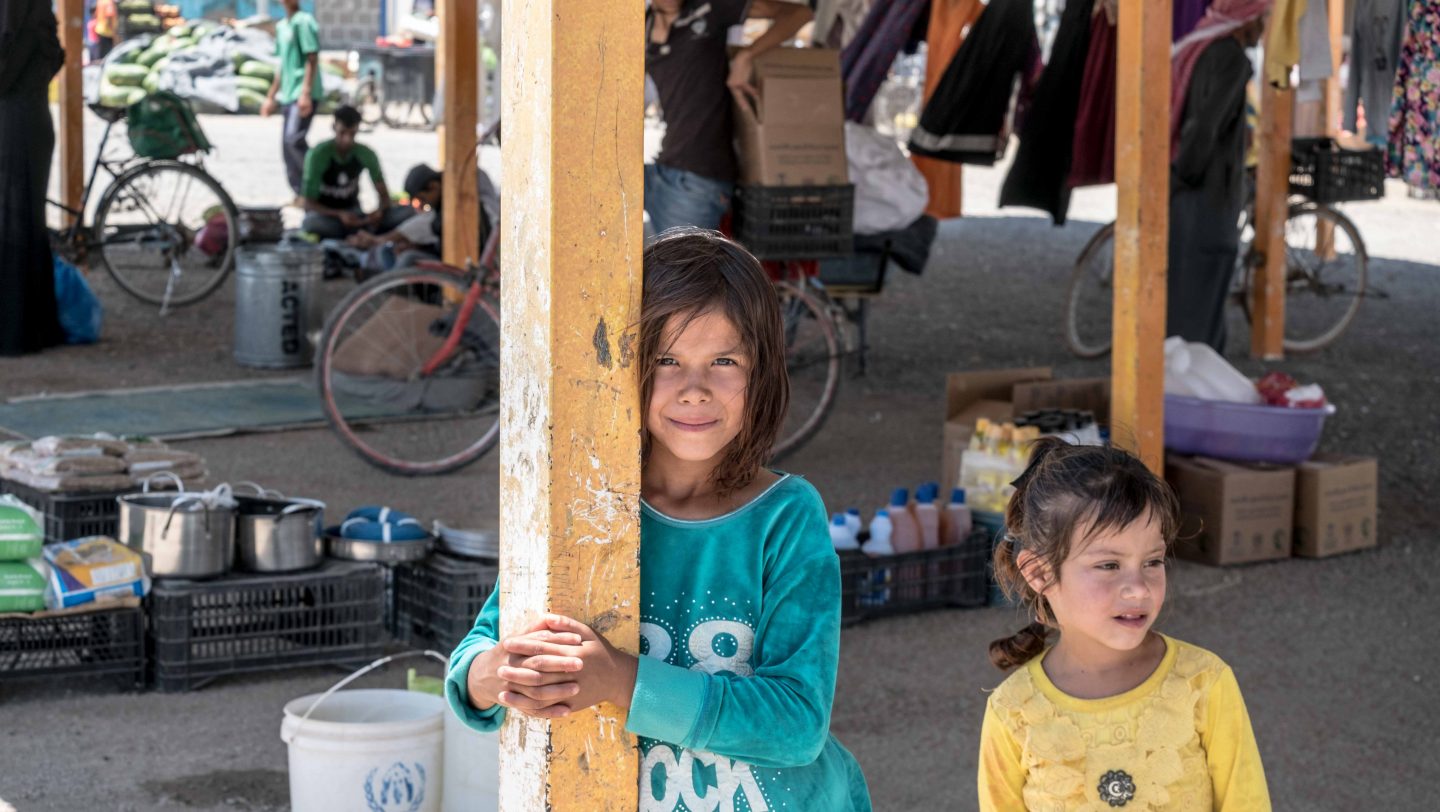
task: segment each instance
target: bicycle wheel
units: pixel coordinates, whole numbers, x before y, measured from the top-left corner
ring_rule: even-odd
[[[104,193],[97,209],[89,247],[121,288],[135,297],[164,309],[193,303],[211,294],[230,272],[239,240],[239,218],[236,206],[218,182],[199,167],[176,161],[152,161],[123,172]]]
[[[1353,320],[1362,302],[1367,281],[1368,254],[1357,229],[1348,217],[1325,205],[1302,203],[1290,207],[1285,227],[1285,317],[1283,347],[1289,353],[1304,353],[1317,351],[1329,345],[1345,331]],[[1250,297],[1241,297],[1247,321],[1252,318]]]
[[[479,458],[497,442],[499,429],[500,329],[498,317],[491,303],[481,298],[463,328],[459,344],[433,373],[425,375],[421,369],[440,352],[460,313],[466,282],[459,275],[436,271],[397,271],[376,278],[355,289],[331,312],[319,345],[318,376],[324,415],[341,440],[366,461],[386,471],[407,476],[439,474],[455,470]]]
[[[826,309],[809,293],[789,282],[781,282],[776,285],[779,296],[786,344],[786,362],[790,383],[790,400],[789,409],[774,450],[773,459],[780,459],[799,448],[819,431],[829,414],[839,384],[842,354],[835,326]]]
[[[383,102],[376,80],[371,76],[360,81],[351,99],[351,104],[361,113],[361,122],[364,129],[371,130],[382,120],[383,112]]]
[[[1113,338],[1114,223],[1104,226],[1094,234],[1077,258],[1069,286],[1066,307],[1065,338],[1068,348],[1078,357],[1088,359],[1099,358],[1110,352]]]

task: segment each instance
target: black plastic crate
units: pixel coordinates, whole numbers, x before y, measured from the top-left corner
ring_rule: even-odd
[[[1342,149],[1330,138],[1298,138],[1292,140],[1292,156],[1289,182],[1290,192],[1322,204],[1379,199],[1384,196],[1385,160],[1382,151],[1374,148],[1362,150]]]
[[[10,616],[0,617],[0,682],[40,677],[85,676],[111,676],[129,688],[143,688],[146,666],[143,610],[136,606],[36,617]]]
[[[393,605],[391,633],[405,643],[431,645],[448,653],[470,632],[481,609],[495,587],[499,570],[493,565],[438,553],[423,561],[396,567],[393,579]]]
[[[847,257],[853,252],[854,185],[837,186],[738,186],[733,197],[733,226],[736,239],[758,258],[764,260],[802,260]]]
[[[54,493],[38,490],[22,483],[0,478],[0,493],[12,494],[27,504],[44,514],[44,533],[47,544],[99,535],[114,537],[118,533],[119,510],[117,497],[125,494],[139,492],[139,487],[118,491],[95,493]]]
[[[149,648],[155,686],[162,691],[185,691],[198,688],[219,677],[318,664],[359,665],[379,657],[384,641],[385,579],[381,566],[329,560],[315,571],[291,574],[230,576],[210,581],[156,581],[149,598]]]
[[[984,530],[975,530],[959,545],[883,557],[871,557],[859,552],[841,554],[842,600],[842,623],[849,624],[873,618],[947,607],[972,607],[985,605],[988,598],[988,564],[990,553],[990,537]]]

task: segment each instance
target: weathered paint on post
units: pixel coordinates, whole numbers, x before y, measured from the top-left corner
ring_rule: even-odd
[[[1269,360],[1281,360],[1284,355],[1285,283],[1285,230],[1287,217],[1294,89],[1280,90],[1262,82],[1255,208],[1255,240],[1264,258],[1263,265],[1255,269],[1252,279],[1251,300],[1252,328],[1251,357]]]
[[[58,26],[58,37],[66,56],[64,65],[57,77],[60,126],[58,134],[60,161],[60,200],[63,205],[76,210],[80,209],[84,186],[83,126],[84,105],[81,68],[83,60],[84,3],[80,0],[57,0],[55,8]],[[73,217],[65,213],[62,218],[64,225],[69,225]]]
[[[572,0],[506,0],[503,9],[503,227],[501,460],[502,628],[506,635],[522,631],[545,609],[567,614],[589,624],[625,651],[638,652],[640,412],[633,352],[641,293],[643,178],[643,3]],[[511,713],[501,733],[501,808],[507,812],[632,810],[638,807],[638,757],[621,710],[605,705],[551,724]]]
[[[444,176],[442,208],[450,225],[442,233],[442,259],[449,264],[462,266],[468,261],[480,261],[481,249],[476,229],[459,226],[479,222],[479,203],[476,182],[477,153],[476,142],[479,97],[478,66],[477,0],[442,0],[441,55],[437,69],[443,91],[444,132],[441,141],[441,170]]]
[[[1158,473],[1163,469],[1163,343],[1165,336],[1170,144],[1169,131],[1172,0],[1121,0],[1118,26],[1116,140],[1117,215],[1114,246],[1114,284],[1111,435]]]

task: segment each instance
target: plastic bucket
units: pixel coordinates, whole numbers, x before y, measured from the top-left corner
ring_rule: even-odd
[[[1295,464],[1310,459],[1318,446],[1326,418],[1336,410],[1333,405],[1312,409],[1302,409],[1233,403],[1173,395],[1165,395],[1164,446],[1175,452],[1232,460],[1288,464]]]
[[[444,786],[442,812],[497,812],[499,784],[499,737],[497,733],[483,733],[469,728],[454,713],[446,713],[444,724]]]
[[[291,805],[293,812],[331,812],[335,810],[376,810],[380,812],[438,812],[442,808],[444,719],[449,710],[443,698],[419,692],[375,689],[342,691],[332,695],[312,694],[286,703],[280,736],[288,745]]]

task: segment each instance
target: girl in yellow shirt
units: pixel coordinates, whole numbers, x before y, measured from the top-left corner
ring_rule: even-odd
[[[1035,621],[1016,635],[991,643],[991,660],[1003,670],[1016,669],[989,697],[982,731],[978,783],[981,810],[1069,811],[1271,810],[1260,756],[1239,687],[1230,668],[1214,654],[1151,630],[1166,598],[1166,553],[1177,532],[1178,508],[1171,490],[1135,458],[1118,449],[1071,445],[1048,437],[1036,443],[1030,465],[1018,481],[1006,515],[1007,535],[995,552],[995,576],[1007,593],[1022,603]],[[1059,630],[1058,642],[1047,645],[1048,633]]]

